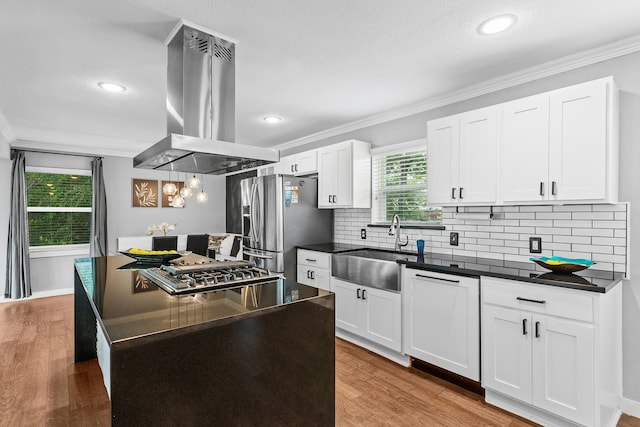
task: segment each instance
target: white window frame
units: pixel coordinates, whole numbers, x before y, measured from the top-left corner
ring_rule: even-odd
[[[90,244],[85,244],[56,245],[42,246],[29,246],[29,258],[39,258],[69,256],[78,256],[89,255],[90,251]],[[59,168],[31,166],[27,166],[25,169],[26,172],[89,176],[91,176],[91,170],[81,169]],[[76,208],[66,207],[27,207],[27,212],[91,212],[93,207],[80,207]]]
[[[426,151],[427,143],[427,139],[420,139],[371,149],[372,163],[373,164],[377,158],[384,157],[394,154],[413,151],[422,150]],[[408,226],[413,225],[420,226],[439,225],[442,223],[438,221],[403,221],[403,224]],[[391,221],[380,221],[374,218],[374,210],[372,206],[371,213],[371,223],[381,225],[389,225]],[[372,173],[372,202],[375,197],[375,185]],[[417,187],[412,185],[405,187],[413,189]]]

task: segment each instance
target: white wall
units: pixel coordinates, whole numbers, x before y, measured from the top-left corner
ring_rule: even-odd
[[[640,251],[640,227],[636,226],[640,220],[640,146],[640,53],[633,53],[520,85],[410,116],[311,143],[304,146],[282,151],[281,155],[287,155],[313,148],[350,139],[359,139],[370,142],[376,147],[423,138],[426,134],[426,122],[431,119],[503,102],[607,76],[612,75],[620,88],[620,182],[619,201],[630,202],[630,271],[632,279],[624,283],[623,294],[623,355],[624,397],[640,403],[640,259],[637,255]]]
[[[4,138],[2,132],[0,132],[0,276],[0,300],[4,298],[4,294],[6,271],[6,255],[8,232],[9,210],[8,208],[10,199],[10,178],[11,168],[9,144]]]

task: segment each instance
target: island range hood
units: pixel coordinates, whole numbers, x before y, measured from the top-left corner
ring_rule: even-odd
[[[224,174],[243,170],[279,161],[279,151],[235,143],[235,43],[210,34],[181,20],[168,40],[167,90],[167,136],[133,158],[133,167],[140,168],[207,174]]]

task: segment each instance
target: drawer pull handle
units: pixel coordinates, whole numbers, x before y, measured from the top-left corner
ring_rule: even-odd
[[[365,300],[366,298],[366,289],[362,289],[362,299]]]
[[[315,273],[314,271],[310,271],[310,279],[315,280]]]
[[[527,335],[527,320],[526,318],[522,320],[523,334],[523,335]]]
[[[312,259],[306,258],[305,260],[309,262],[317,262],[317,261],[316,259]]]
[[[307,270],[307,278],[310,279],[311,278],[310,275],[310,270]]]
[[[537,321],[535,323],[535,337],[538,338],[540,337],[539,330],[540,323],[541,322]]]
[[[539,191],[540,196],[544,196],[545,195],[544,188],[544,182],[540,182],[540,193]]]
[[[540,304],[544,304],[547,302],[544,300],[537,300],[525,298],[519,297],[515,298],[519,301],[523,301],[535,303]]]
[[[555,196],[556,194],[556,181],[552,181],[552,189],[551,194]]]
[[[357,298],[359,299],[361,298],[360,293],[361,289],[359,287],[357,290]]]
[[[455,199],[454,200],[456,199],[455,192],[456,188],[452,188],[451,193],[451,199]]]
[[[419,274],[415,274],[416,277],[424,278],[442,281],[453,283],[460,283],[460,281],[458,280],[448,279],[436,277],[425,275]]]

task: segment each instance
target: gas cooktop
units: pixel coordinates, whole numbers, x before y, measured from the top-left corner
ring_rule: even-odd
[[[140,274],[147,278],[169,294],[183,294],[222,289],[243,285],[260,283],[280,278],[279,274],[273,274],[269,270],[258,267],[253,262],[243,261],[218,261],[202,256],[192,254],[175,260],[169,264],[140,270]]]

